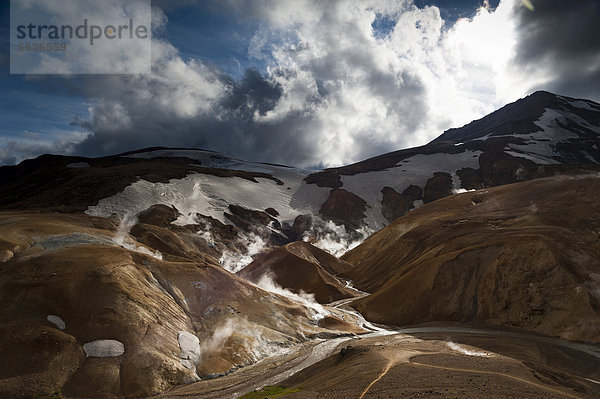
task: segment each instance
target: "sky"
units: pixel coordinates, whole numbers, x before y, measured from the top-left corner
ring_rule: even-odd
[[[9,1],[0,1],[0,164],[9,165],[46,153],[88,156],[103,156],[151,146],[188,147],[208,149],[244,159],[313,168],[344,165],[376,155],[429,142],[449,128],[461,126],[537,90],[600,101],[600,2],[596,0],[505,0],[484,2],[476,0],[157,0],[153,0],[152,74],[142,75],[9,75]]]

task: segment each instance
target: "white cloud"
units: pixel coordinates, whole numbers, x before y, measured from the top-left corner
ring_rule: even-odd
[[[480,117],[524,93],[507,86],[507,64],[514,49],[514,27],[511,20],[512,1],[503,1],[494,13],[482,7],[472,20],[461,20],[447,32],[438,9],[434,7],[419,8],[402,3],[381,4],[342,0],[321,8],[317,1],[296,8],[297,12],[291,12],[288,2],[267,3],[255,1],[254,15],[265,21],[253,40],[253,54],[262,54],[269,50],[273,59],[269,70],[273,79],[283,87],[283,94],[275,108],[256,120],[268,122],[278,121],[297,113],[310,114],[310,120],[304,133],[319,141],[317,158],[328,166],[354,161],[382,150],[422,144],[437,136],[445,129],[463,124]],[[371,26],[380,10],[396,21],[393,31],[387,36],[377,38]],[[278,42],[268,41],[266,37],[286,38]]]
[[[87,137],[88,133],[75,130],[53,130],[45,133],[38,132],[24,131],[18,136],[14,137],[0,138],[0,165],[9,165],[17,163],[24,159],[33,158],[42,154],[52,153],[53,154],[70,154],[74,152],[75,146],[83,141]]]
[[[151,75],[109,80],[86,88],[88,95],[97,99],[87,125],[94,133],[78,150],[90,153],[107,153],[151,145],[200,146],[251,159],[307,166],[344,164],[405,147],[423,144],[436,137],[446,129],[468,123],[525,94],[532,83],[510,65],[517,39],[512,12],[515,0],[503,0],[495,11],[482,8],[471,20],[461,20],[452,27],[446,27],[437,7],[417,8],[412,2],[340,0],[325,3],[318,1],[230,0],[227,4],[239,18],[250,18],[260,24],[249,45],[249,54],[259,62],[267,62],[266,77],[251,75],[245,82],[236,82],[201,61],[184,59],[170,43],[155,39],[153,43],[153,71]],[[385,35],[373,30],[372,23],[383,16],[395,23]],[[165,16],[158,11],[154,17],[157,27],[165,23]]]

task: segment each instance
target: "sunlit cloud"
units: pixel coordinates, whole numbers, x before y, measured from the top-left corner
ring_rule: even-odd
[[[247,159],[282,163],[305,167],[336,166],[406,147],[425,144],[449,128],[461,126],[538,89],[562,89],[572,79],[577,80],[568,87],[581,87],[580,91],[590,92],[589,86],[581,83],[585,76],[595,77],[600,67],[600,57],[583,48],[581,57],[562,57],[561,53],[577,36],[566,31],[549,43],[545,27],[561,16],[566,3],[554,0],[538,1],[532,13],[532,3],[520,0],[501,0],[495,9],[485,1],[471,17],[450,22],[444,20],[436,6],[416,7],[412,1],[338,0],[325,3],[315,0],[297,2],[258,0],[218,1],[220,11],[234,21],[254,26],[253,34],[246,38],[248,61],[258,67],[249,69],[239,78],[230,77],[215,65],[181,52],[165,36],[153,40],[153,71],[151,75],[124,79],[117,76],[87,80],[77,87],[81,95],[93,99],[88,115],[83,115],[77,123],[91,133],[74,151],[88,155],[103,155],[152,145],[200,147]],[[579,18],[588,37],[593,37],[593,3],[585,2],[587,12],[572,11],[570,18]],[[157,8],[152,18],[163,28],[172,22]],[[579,40],[576,50],[583,46]]]

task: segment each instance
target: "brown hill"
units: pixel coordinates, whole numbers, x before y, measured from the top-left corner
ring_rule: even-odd
[[[301,291],[315,295],[316,301],[320,303],[330,303],[338,300],[355,296],[356,292],[348,288],[334,276],[349,270],[352,266],[322,250],[302,241],[298,241],[282,246],[260,256],[245,268],[240,271],[237,275],[257,283],[263,275],[271,275],[274,281],[281,286],[297,293]]]
[[[597,200],[600,195],[599,174],[588,174],[547,178],[455,195],[424,206],[396,220],[342,258],[356,266],[347,274],[358,288],[371,292],[370,296],[355,301],[353,305],[370,321],[387,324],[404,325],[433,321],[467,321],[476,320],[495,325],[511,325],[566,339],[600,342],[600,209]]]
[[[0,371],[0,397],[46,397],[56,392],[68,397],[136,398],[152,395],[176,385],[191,382],[207,375],[225,373],[313,337],[337,332],[319,327],[308,309],[285,298],[262,290],[211,262],[208,255],[205,262],[185,259],[168,261],[148,255],[154,250],[128,237],[128,250],[116,244],[117,227],[111,220],[80,215],[0,213],[0,352],[2,356]]]

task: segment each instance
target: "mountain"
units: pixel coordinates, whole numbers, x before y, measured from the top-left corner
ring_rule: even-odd
[[[406,339],[425,354],[428,346],[409,337],[384,349],[398,331],[366,321],[395,325],[447,321],[482,323],[497,328],[509,326],[570,340],[598,342],[598,219],[596,205],[599,164],[600,104],[538,92],[459,129],[451,129],[427,145],[389,153],[348,166],[317,171],[241,160],[201,149],[150,148],[99,158],[47,155],[0,169],[0,348],[0,397],[43,396],[134,398],[153,395],[202,379],[190,389],[209,389],[209,397],[219,397],[223,389],[239,398],[241,387],[255,389],[270,381],[262,372],[282,370],[276,380],[281,381],[324,360],[340,373],[327,385],[315,380],[292,379],[316,392],[322,388],[331,392],[358,368],[396,364],[395,350]],[[595,348],[576,352],[560,340],[561,349],[544,375],[564,387],[573,382],[585,392],[593,392]],[[364,347],[335,359],[327,358],[338,345],[366,332]],[[590,356],[568,378],[554,372],[568,372],[557,359],[583,360],[582,353]],[[452,349],[440,340],[441,366]],[[528,370],[521,367],[513,377],[524,380]],[[363,370],[358,384],[373,375]]]
[[[175,223],[181,225],[196,223],[199,215],[248,230],[248,223],[262,232],[260,237],[277,245],[294,240],[300,236],[313,237],[320,231],[334,223],[354,233],[346,239],[364,238],[365,234],[377,230],[412,209],[458,191],[488,187],[546,176],[568,170],[570,165],[600,163],[600,103],[559,96],[546,92],[537,92],[461,128],[449,130],[427,145],[393,152],[350,165],[316,172],[278,165],[244,161],[209,151],[189,149],[150,148],[109,157],[95,158],[44,156],[13,166],[0,168],[0,209],[32,209],[64,211],[84,211],[89,215],[108,217],[114,213],[120,217],[136,214],[156,204],[172,205],[182,214]],[[299,215],[305,218],[295,226],[294,222]],[[249,218],[251,212],[260,212]]]
[[[587,100],[574,99],[540,91],[506,106],[480,120],[474,121],[461,128],[449,130],[425,146],[396,151],[343,167],[328,169],[310,175],[306,178],[307,182],[335,190],[345,190],[365,200],[366,204],[363,208],[363,221],[376,229],[424,203],[428,203],[460,191],[494,186],[551,175],[568,169],[570,165],[600,163],[600,104]]]
[[[352,279],[357,287],[372,294],[351,304],[368,320],[382,324],[409,325],[434,321],[483,322],[489,325],[513,326],[564,339],[600,343],[600,208],[596,205],[600,192],[600,168],[595,172],[582,172],[512,184],[455,195],[424,206],[394,221],[341,258],[355,266],[345,276]]]

